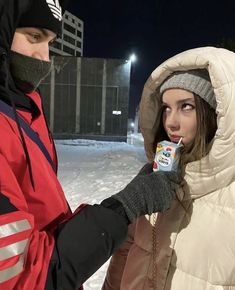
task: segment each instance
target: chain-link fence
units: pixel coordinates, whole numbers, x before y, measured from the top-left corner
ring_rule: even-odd
[[[127,131],[128,110],[130,78],[130,62],[118,59],[84,58],[54,56],[52,59],[53,65],[51,73],[43,82],[40,86],[41,93],[44,99],[44,107],[49,126],[55,138],[87,138],[107,140],[119,140],[126,141]]]

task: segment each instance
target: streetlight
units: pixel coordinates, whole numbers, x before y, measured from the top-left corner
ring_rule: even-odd
[[[131,53],[128,60],[130,67],[130,81],[129,98],[129,109],[133,110],[133,108],[135,105],[135,97],[134,99],[135,91],[135,75],[134,71],[135,67],[135,63],[137,60],[136,54],[135,53]],[[130,123],[130,128],[133,133],[134,129],[134,121],[131,125]],[[133,111],[132,113],[134,113]]]
[[[134,53],[130,55],[129,60],[131,63],[134,63],[137,59],[135,54]]]

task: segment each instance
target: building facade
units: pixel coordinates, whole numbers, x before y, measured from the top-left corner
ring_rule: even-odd
[[[62,26],[63,26],[62,32],[62,36],[56,40],[50,48],[50,51],[51,55],[71,56],[75,56],[79,57],[83,56],[83,38],[84,26],[83,21],[79,19],[79,18],[67,11],[66,10],[63,16]]]

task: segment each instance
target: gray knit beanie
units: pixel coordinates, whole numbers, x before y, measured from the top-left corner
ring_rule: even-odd
[[[160,88],[160,94],[162,95],[167,89],[178,88],[187,90],[196,94],[206,101],[212,108],[216,109],[216,100],[213,88],[210,79],[208,72],[206,69],[197,69],[195,70],[183,71],[179,71],[175,72],[166,79],[163,83]]]

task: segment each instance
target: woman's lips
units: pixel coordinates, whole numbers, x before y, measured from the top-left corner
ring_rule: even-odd
[[[170,138],[171,142],[178,143],[180,141],[181,137],[182,136],[174,135],[170,135]]]

